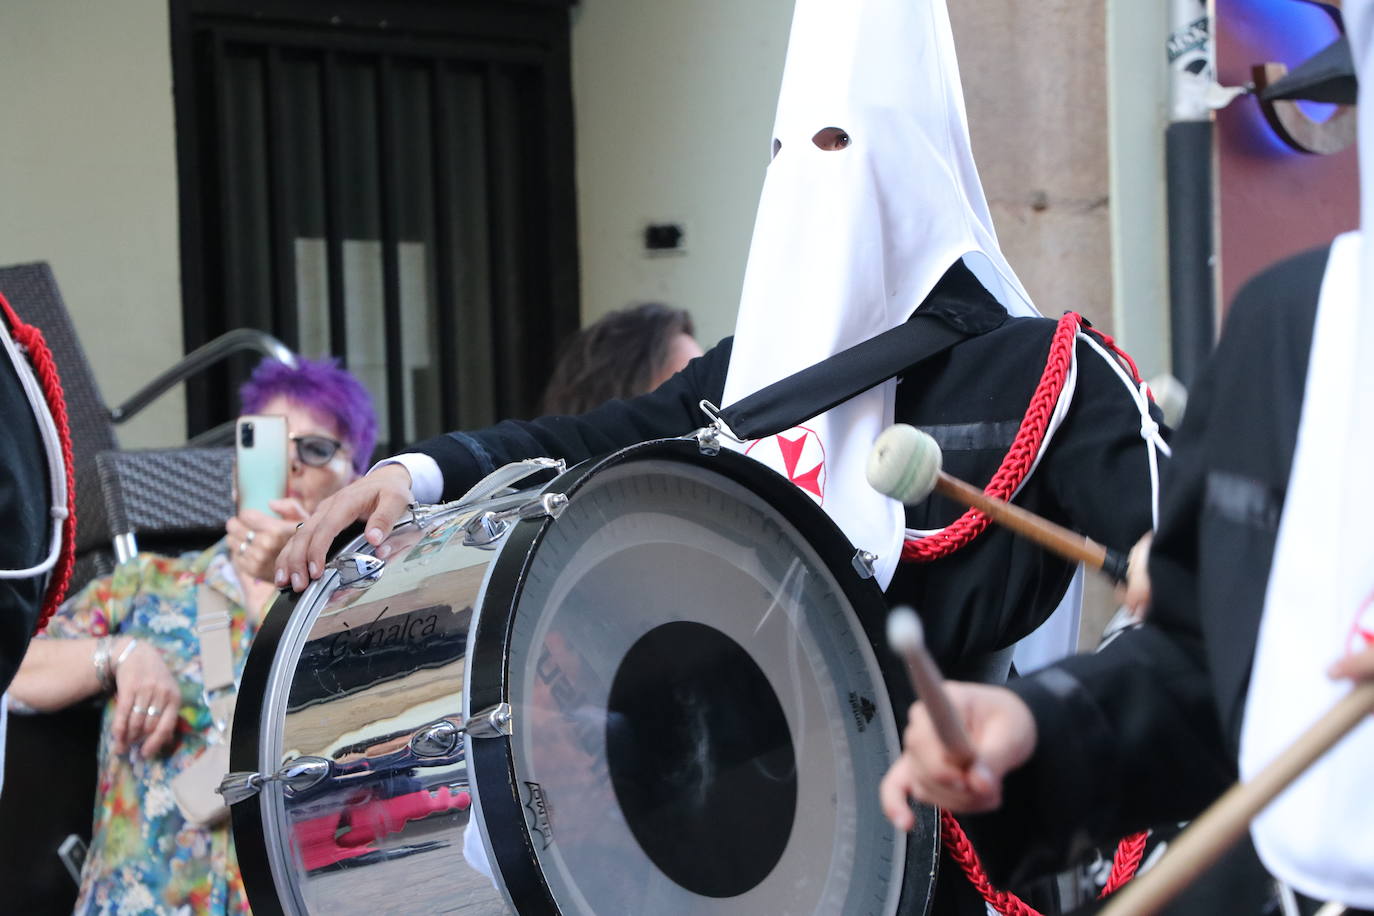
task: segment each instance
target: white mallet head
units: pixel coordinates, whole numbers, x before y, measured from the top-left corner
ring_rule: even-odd
[[[908,607],[902,606],[893,609],[888,615],[886,628],[889,647],[898,654],[905,655],[920,649],[924,642],[923,627],[915,611]]]
[[[939,446],[929,434],[907,424],[895,424],[884,431],[876,440],[870,452],[866,468],[867,480],[874,489],[907,505],[915,505],[925,500],[934,489],[941,467],[942,456]]]

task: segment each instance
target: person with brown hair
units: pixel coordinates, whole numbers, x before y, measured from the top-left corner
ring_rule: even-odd
[[[583,413],[612,399],[624,399],[652,391],[704,351],[694,337],[694,325],[689,312],[657,303],[645,303],[611,312],[579,331],[565,345],[544,394],[542,409],[543,415],[574,415]]]

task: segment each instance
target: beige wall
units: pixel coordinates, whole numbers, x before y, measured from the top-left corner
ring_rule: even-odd
[[[587,0],[576,16],[573,38],[584,319],[647,297],[693,309],[711,339],[730,332],[764,167],[792,0],[703,0],[690,4],[643,3],[638,0]],[[965,87],[974,148],[1004,250],[1047,315],[1074,308],[1107,327],[1112,324],[1111,228],[1109,202],[1105,9],[1103,0],[972,0],[950,4]],[[687,254],[668,258],[644,257],[638,233],[649,220],[685,221],[689,230]]]
[[[732,332],[755,210],[769,153],[773,117],[791,13],[792,0],[695,0],[689,4],[636,0],[587,0],[576,10],[572,35],[583,312],[584,321],[634,302],[654,299],[693,311],[702,340],[711,343]],[[685,255],[645,257],[641,237],[645,223],[683,222],[687,229]]]
[[[0,8],[0,118],[6,134],[0,142],[0,265],[45,259],[51,263],[107,403],[117,403],[182,353],[175,160],[167,0],[5,0]],[[132,446],[175,443],[184,439],[184,412],[179,392],[167,396],[119,431],[122,444]]]

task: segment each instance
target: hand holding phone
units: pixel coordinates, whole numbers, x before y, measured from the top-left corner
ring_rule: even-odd
[[[284,498],[287,493],[289,443],[286,420],[283,416],[250,415],[239,418],[236,425],[236,485],[238,510],[253,509],[276,516],[270,507],[271,501]]]

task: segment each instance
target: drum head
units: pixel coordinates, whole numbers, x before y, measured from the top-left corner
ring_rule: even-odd
[[[560,517],[517,526],[494,566],[475,620],[465,689],[473,710],[509,703],[517,726],[508,739],[469,738],[469,765],[492,859],[520,912],[889,913],[896,911],[907,866],[906,838],[892,829],[880,812],[876,787],[898,751],[898,731],[872,638],[886,615],[877,585],[854,572],[854,550],[825,515],[794,487],[751,460],[728,452],[704,457],[692,441],[648,443],[573,470],[545,488],[570,496]],[[920,835],[918,878],[907,891],[907,912],[923,912],[933,858],[930,835]]]

